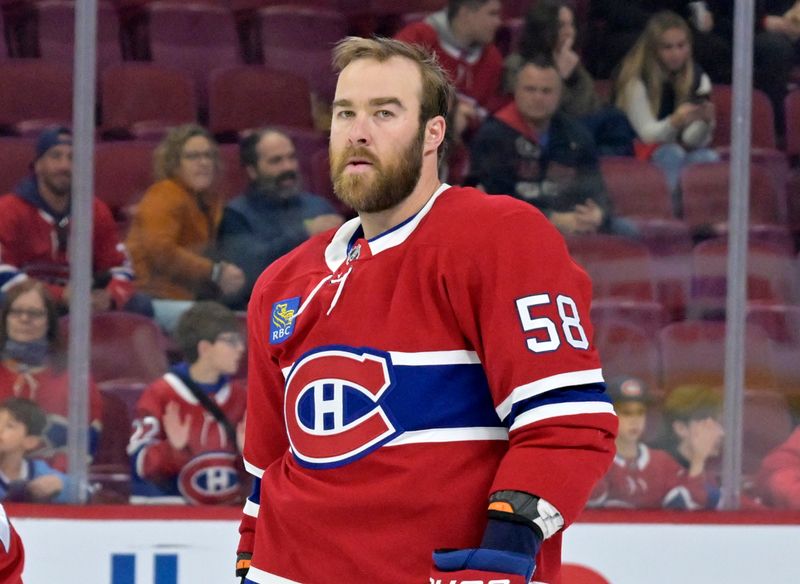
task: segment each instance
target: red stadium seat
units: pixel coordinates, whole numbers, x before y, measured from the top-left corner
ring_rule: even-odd
[[[185,72],[150,63],[129,62],[109,68],[102,74],[101,99],[103,130],[105,134],[115,136],[120,135],[144,138],[161,138],[173,126],[197,121],[197,101],[192,78]]]
[[[148,3],[144,8],[148,23],[149,51],[153,62],[182,70],[191,75],[195,81],[199,105],[202,111],[208,106],[208,76],[214,69],[233,66],[243,62],[241,55],[234,16],[225,5],[190,2],[159,2]]]
[[[76,1],[72,0],[38,0],[34,4],[33,18],[35,22],[35,34],[38,41],[38,56],[44,59],[60,62],[71,66],[74,60],[74,38]],[[121,62],[122,58],[120,40],[120,30],[119,19],[114,5],[108,1],[102,0],[97,3],[97,29],[96,38],[98,59],[97,64],[98,72],[102,73],[107,67]]]
[[[768,243],[754,241],[748,244],[747,279],[747,297],[748,301],[790,304],[797,301],[798,296],[792,270],[792,257],[786,250]],[[694,248],[692,256],[692,284],[690,308],[692,314],[698,316],[720,315],[724,313],[726,299],[728,242],[726,238],[717,238],[702,242]]]
[[[132,140],[113,142],[97,142],[95,149],[94,184],[95,194],[109,206],[120,228],[121,234],[124,235],[133,213],[133,209],[144,193],[154,182],[152,158],[156,143],[147,141]]]
[[[653,302],[622,299],[601,299],[593,300],[591,307],[591,322],[595,327],[602,326],[602,323],[611,322],[621,322],[630,324],[639,328],[654,338],[663,326],[668,323],[667,313],[663,305],[658,302]]]
[[[789,156],[794,157],[800,157],[800,88],[796,88],[789,93],[785,99],[786,135],[786,151]]]
[[[30,173],[30,164],[34,158],[35,140],[31,138],[4,137],[0,139],[0,195],[9,192],[24,178]]]
[[[659,334],[659,339],[661,358],[662,386],[666,392],[685,384],[702,384],[714,387],[722,386],[724,378],[725,323],[714,321],[685,321],[670,324],[663,328]],[[776,387],[777,378],[772,366],[772,344],[764,330],[755,325],[747,325],[746,330],[745,384],[749,388],[767,388]]]
[[[216,70],[211,75],[209,91],[209,129],[215,134],[235,133],[267,125],[291,126],[310,129],[314,127],[311,109],[311,100],[307,82],[301,77],[289,72],[269,70],[259,66],[240,66]]]
[[[656,301],[653,261],[650,253],[642,243],[617,236],[597,234],[567,237],[567,242],[571,255],[588,273],[593,281],[593,298],[623,298],[648,301]]]
[[[0,134],[4,131],[28,135],[36,135],[44,128],[53,124],[70,125],[72,117],[72,69],[57,63],[35,59],[10,59],[0,63]]]
[[[91,320],[91,355],[90,370],[96,382],[113,381],[138,382],[149,383],[167,371],[166,339],[157,324],[149,318],[136,314],[113,311],[93,314]],[[61,320],[65,335],[69,330],[69,316],[64,316]]]
[[[681,182],[683,197],[684,219],[692,230],[708,230],[710,226],[725,231],[728,217],[730,174],[730,165],[727,161],[718,163],[696,164],[685,167],[682,173]],[[783,223],[782,200],[780,194],[775,192],[773,184],[762,168],[751,163],[750,176],[750,224],[779,224]]]
[[[773,108],[769,99],[763,91],[754,88],[752,98],[752,118],[751,145],[755,147],[775,149],[776,145]],[[731,143],[732,86],[717,84],[712,89],[711,99],[716,109],[716,126],[712,146],[725,146]]]
[[[331,66],[331,54],[334,44],[348,33],[348,25],[346,17],[340,12],[320,9],[289,6],[264,7],[258,14],[260,29],[260,43],[264,64],[269,68],[291,72],[306,79],[312,92],[326,102],[332,100],[335,88],[336,79]]]
[[[752,475],[756,473],[765,455],[786,440],[792,432],[793,423],[786,397],[779,391],[763,389],[745,391],[743,418],[743,449],[742,470],[745,475]]]
[[[223,143],[219,145],[220,155],[222,163],[222,174],[219,185],[219,190],[227,200],[242,194],[248,183],[248,178],[240,163],[239,150],[238,144]]]
[[[594,324],[594,344],[597,348],[603,365],[604,378],[608,381],[616,377],[631,376],[642,379],[658,395],[660,387],[660,359],[658,346],[654,336],[645,329],[625,320],[599,318]],[[635,354],[635,358],[630,357]]]
[[[629,157],[602,157],[600,161],[600,166],[605,183],[616,214],[631,217],[673,219],[671,198],[663,172],[654,164]]]

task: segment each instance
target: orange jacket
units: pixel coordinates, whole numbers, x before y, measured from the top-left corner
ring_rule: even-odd
[[[167,179],[156,183],[149,188],[137,207],[126,243],[137,273],[137,288],[157,298],[184,300],[196,299],[200,291],[213,286],[211,279],[213,261],[205,255],[213,245],[222,214],[223,201],[217,194],[200,196],[191,193],[175,180]]]

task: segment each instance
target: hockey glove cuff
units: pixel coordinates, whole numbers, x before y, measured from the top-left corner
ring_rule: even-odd
[[[237,554],[236,569],[236,577],[241,578],[243,582],[249,570],[251,562],[252,553],[245,552],[241,552]]]

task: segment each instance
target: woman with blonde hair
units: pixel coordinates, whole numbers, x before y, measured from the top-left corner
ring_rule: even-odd
[[[673,208],[678,217],[682,212],[679,183],[682,168],[688,164],[718,161],[720,156],[708,146],[712,140],[715,123],[715,110],[710,100],[711,80],[693,59],[691,32],[685,20],[673,12],[663,11],[651,17],[644,31],[622,62],[615,86],[616,105],[626,113],[638,136],[637,157],[649,159],[662,168],[673,195]]]
[[[244,285],[244,274],[240,268],[227,262],[216,262],[210,258],[225,201],[216,188],[220,170],[220,158],[217,144],[207,130],[197,124],[186,124],[172,129],[155,150],[154,163],[157,182],[149,188],[137,207],[127,240],[127,246],[134,262],[140,289],[152,295],[155,317],[166,330],[171,331],[180,315],[197,299],[212,299],[235,293]]]

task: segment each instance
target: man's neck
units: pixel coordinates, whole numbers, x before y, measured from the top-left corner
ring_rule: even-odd
[[[20,452],[8,452],[0,455],[0,472],[10,481],[18,480],[22,477],[22,473],[24,458],[24,453]]]
[[[551,118],[535,120],[525,119],[525,120],[528,125],[534,132],[538,136],[547,133],[551,124]]]
[[[59,196],[54,193],[41,181],[37,179],[37,186],[39,194],[46,204],[55,212],[63,214],[67,212],[69,208],[70,196]]]
[[[189,366],[189,374],[192,380],[201,384],[215,384],[219,379],[221,374],[218,369],[200,360]]]
[[[405,221],[420,211],[425,205],[441,184],[434,167],[434,173],[425,173],[424,168],[419,181],[411,194],[399,204],[387,210],[375,213],[359,213],[366,240],[371,239],[389,230]]]
[[[634,460],[638,457],[638,442],[622,441],[617,438],[616,443],[617,454],[624,459],[629,461]]]

